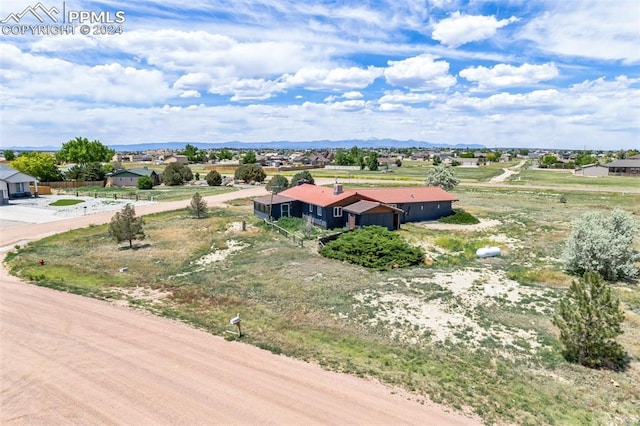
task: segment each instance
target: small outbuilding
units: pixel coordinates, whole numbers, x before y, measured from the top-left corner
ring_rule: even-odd
[[[107,186],[126,187],[137,187],[138,181],[140,178],[146,176],[151,178],[154,186],[161,185],[161,176],[153,170],[146,168],[126,169],[117,170],[107,176]]]
[[[578,176],[595,177],[601,177],[608,176],[609,172],[609,168],[605,166],[595,163],[593,164],[585,165],[581,167],[577,167],[574,171],[574,175]]]

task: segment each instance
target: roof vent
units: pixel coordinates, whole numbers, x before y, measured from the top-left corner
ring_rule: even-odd
[[[336,182],[334,185],[333,193],[334,195],[338,195],[342,193],[343,192],[343,188],[342,184],[340,184]]]

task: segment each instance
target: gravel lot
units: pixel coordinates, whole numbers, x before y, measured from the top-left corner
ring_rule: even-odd
[[[82,216],[111,211],[119,211],[127,204],[132,204],[138,206],[154,204],[154,202],[150,201],[117,200],[104,198],[82,197],[77,197],[66,195],[45,195],[35,198],[12,200],[9,205],[0,206],[0,229],[10,228],[17,225],[27,223],[43,223],[61,220],[66,218]],[[71,206],[56,207],[50,205],[59,199],[75,199],[82,200],[82,202]]]

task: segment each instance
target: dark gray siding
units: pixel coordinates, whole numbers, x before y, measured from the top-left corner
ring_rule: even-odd
[[[397,204],[397,207],[403,210],[405,212],[401,216],[401,223],[412,222],[436,220],[442,217],[447,216],[452,214],[452,203],[449,201],[444,202],[407,203]]]

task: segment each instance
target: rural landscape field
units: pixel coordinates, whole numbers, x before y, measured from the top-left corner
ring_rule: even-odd
[[[559,258],[575,218],[588,211],[609,212],[617,208],[640,216],[640,194],[634,177],[581,178],[563,171],[534,170],[515,162],[485,167],[455,169],[461,183],[452,191],[459,200],[454,205],[481,220],[477,225],[459,225],[425,222],[403,224],[398,234],[427,254],[420,266],[379,271],[321,257],[315,237],[293,230],[298,237],[294,242],[254,216],[250,198],[231,201],[224,207],[210,207],[205,218],[195,218],[185,209],[144,216],[145,240],[135,242],[133,250],[116,245],[104,224],[62,233],[12,249],[5,262],[11,273],[42,286],[84,295],[184,322],[205,331],[271,351],[276,356],[288,356],[319,364],[323,368],[376,380],[405,389],[418,401],[441,403],[453,409],[476,414],[487,424],[636,424],[640,419],[640,291],[637,283],[620,282],[610,284],[625,311],[621,341],[631,360],[625,371],[594,370],[568,363],[562,356],[557,329],[550,323],[559,301],[574,278],[565,273]],[[310,170],[315,178],[338,178],[346,187],[420,185],[430,165],[421,161],[407,161],[392,173]],[[489,245],[501,248],[501,257],[477,258],[476,249]],[[241,312],[243,336],[238,337],[228,320]],[[498,185],[493,181],[511,167],[514,174]],[[181,195],[167,196],[166,200],[187,199],[193,194],[179,189]]]

